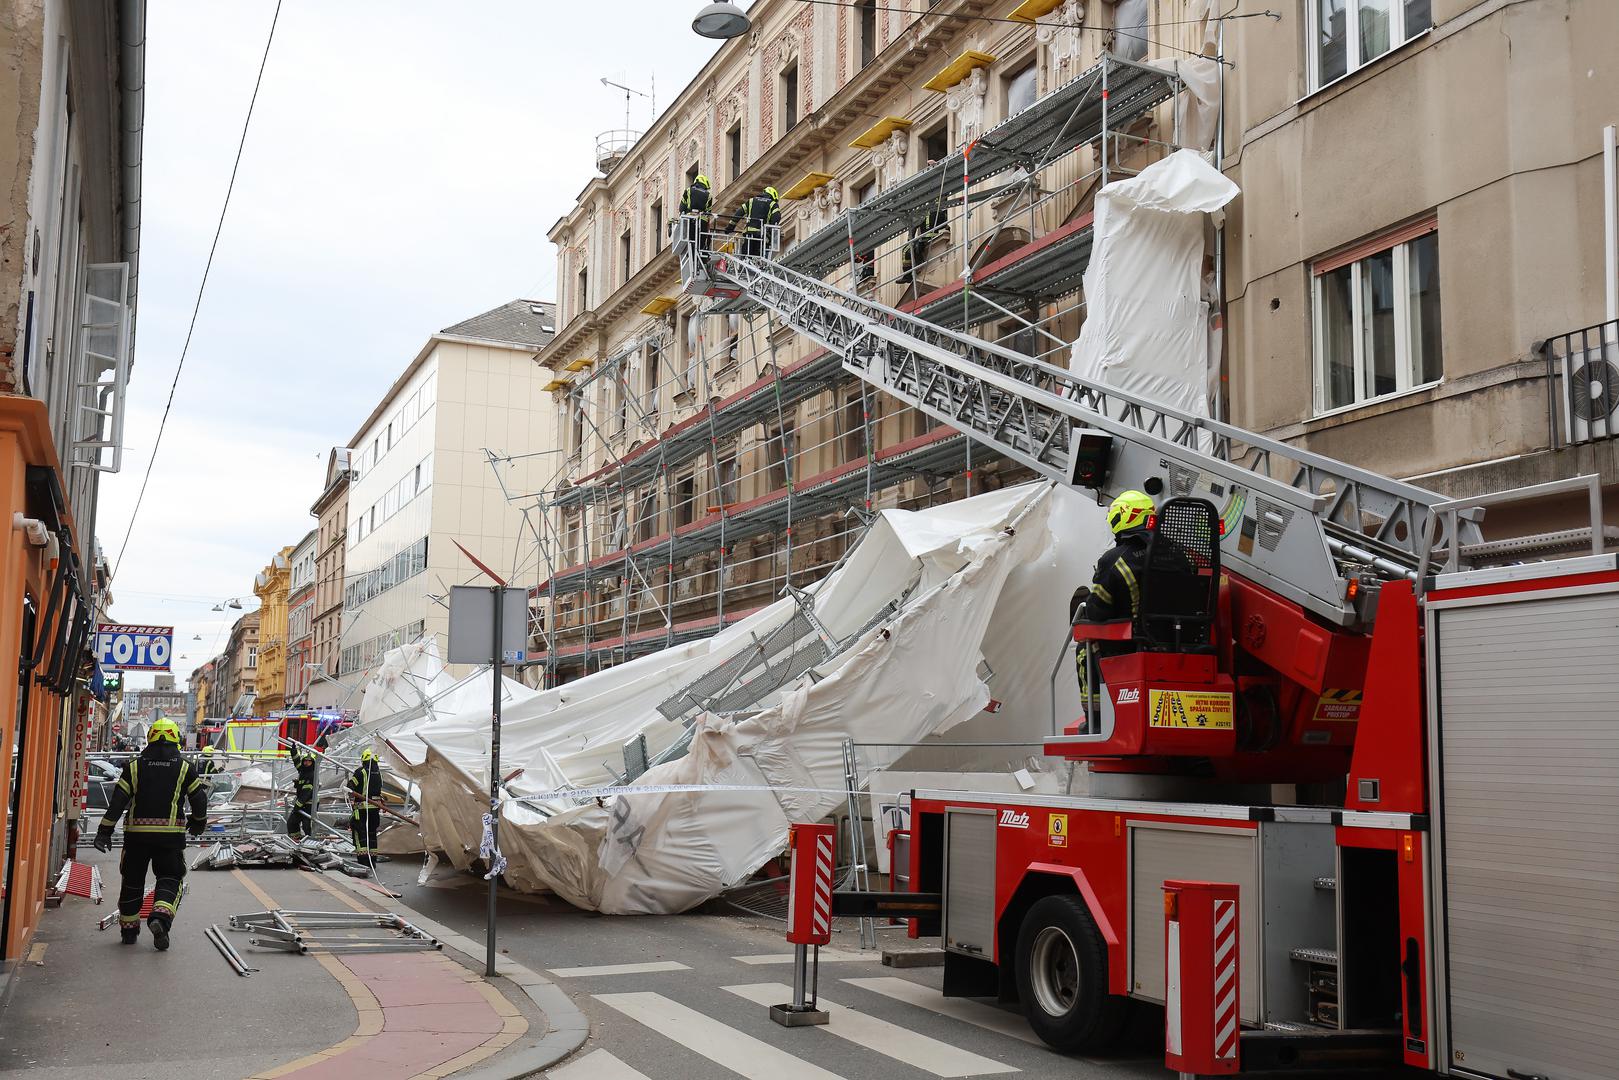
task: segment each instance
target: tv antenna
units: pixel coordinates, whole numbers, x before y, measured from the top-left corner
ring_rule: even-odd
[[[651,78],[650,93],[637,90],[603,77],[599,80],[602,85],[623,91],[625,95],[625,130],[631,130],[631,119],[632,95],[648,100],[650,112],[649,124],[656,119],[655,86],[655,74]]]

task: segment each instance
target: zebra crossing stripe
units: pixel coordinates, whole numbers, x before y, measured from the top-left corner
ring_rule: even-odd
[[[1019,1072],[1017,1068],[970,1052],[823,998],[818,999],[817,1006],[830,1014],[829,1024],[815,1029],[940,1077],[962,1077]],[[726,991],[758,1004],[767,1006],[791,999],[792,988],[784,984],[763,983],[722,987]]]
[[[566,1065],[549,1071],[545,1076],[550,1080],[650,1080],[645,1075],[617,1058],[606,1050],[597,1049]]]
[[[937,1014],[1034,1045],[1044,1047],[1043,1041],[1031,1030],[1023,1016],[994,1006],[962,998],[945,998],[938,990],[894,976],[842,979],[846,984],[924,1009]]]
[[[715,1019],[657,993],[638,992],[594,995],[597,1000],[684,1047],[749,1080],[842,1080],[836,1074],[735,1029]]]

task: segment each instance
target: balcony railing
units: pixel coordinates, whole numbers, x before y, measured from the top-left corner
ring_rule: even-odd
[[[1557,448],[1609,440],[1619,436],[1619,320],[1613,320],[1549,338],[1540,346],[1547,365],[1548,411],[1552,447]]]

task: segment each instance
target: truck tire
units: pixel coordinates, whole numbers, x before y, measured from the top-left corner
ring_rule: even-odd
[[[1042,897],[1030,909],[1019,929],[1016,950],[1016,974],[1019,996],[1031,1028],[1045,1043],[1060,1051],[1096,1052],[1111,1046],[1125,1026],[1127,999],[1109,994],[1106,947],[1083,901],[1073,894]]]

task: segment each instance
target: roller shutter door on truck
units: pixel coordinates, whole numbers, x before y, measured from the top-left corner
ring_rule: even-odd
[[[1542,1074],[1561,1080],[1610,1080],[1619,1068],[1619,594],[1608,593],[1445,608],[1436,611],[1439,703],[1440,819],[1446,938],[1450,1070],[1493,1077]]]

